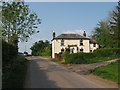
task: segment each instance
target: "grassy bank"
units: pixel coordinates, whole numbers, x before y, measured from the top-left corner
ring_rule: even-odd
[[[8,64],[1,69],[3,69],[2,82],[2,87],[5,88],[23,88],[23,84],[24,82],[27,69],[27,64],[26,66],[27,62],[23,56],[19,56],[15,57],[12,61],[11,59],[12,62],[8,62],[10,63]]]
[[[90,72],[93,73],[95,75],[99,76],[106,79],[114,81],[120,84],[120,79],[119,74],[120,76],[119,66],[118,65],[120,64],[120,60],[116,62],[114,62],[106,66],[100,67],[93,70]]]

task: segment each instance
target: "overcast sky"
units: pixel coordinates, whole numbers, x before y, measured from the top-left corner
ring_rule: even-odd
[[[110,12],[114,9],[117,4],[117,2],[73,2],[75,3],[71,2],[28,2],[25,4],[28,4],[30,8],[31,11],[36,13],[41,20],[42,18],[42,23],[40,24],[38,30],[41,32],[38,34],[32,35],[31,37],[26,44],[25,43],[26,42],[20,42],[19,45],[19,52],[24,52],[25,50],[25,45],[26,45],[26,51],[30,53],[31,53],[30,48],[36,41],[43,40],[47,40],[51,41],[52,37],[52,31],[55,31],[57,36],[63,33],[73,33],[82,34],[84,30],[87,32],[87,36],[91,35],[91,33],[97,25],[98,22],[102,20],[105,20],[108,16]]]

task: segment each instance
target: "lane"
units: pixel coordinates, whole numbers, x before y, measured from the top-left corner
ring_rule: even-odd
[[[25,88],[104,88],[104,87],[85,78],[71,71],[64,67],[49,60],[41,57],[30,57],[28,58],[29,62],[28,65],[28,69],[25,82]]]

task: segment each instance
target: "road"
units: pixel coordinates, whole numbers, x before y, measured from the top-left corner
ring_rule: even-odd
[[[71,71],[64,67],[49,60],[41,57],[29,57],[28,60],[29,60],[28,65],[28,69],[25,82],[25,88],[104,88],[104,86],[98,84],[85,78],[80,75],[79,75],[76,73]]]

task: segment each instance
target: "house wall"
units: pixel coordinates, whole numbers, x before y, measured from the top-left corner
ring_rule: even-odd
[[[90,44],[90,50],[94,51],[95,49],[99,48],[99,45],[97,43],[95,48],[93,45],[95,44]]]
[[[61,39],[57,39],[56,41],[56,39],[52,41],[52,58],[55,58],[55,53],[59,54],[60,53],[62,48],[65,50],[65,48],[68,48],[68,45],[76,45],[78,46],[76,47],[71,47],[70,49],[74,48],[74,53],[77,53],[78,51],[77,52],[77,47],[79,48],[79,52],[80,50],[82,47],[84,51],[83,52],[89,53],[90,51],[90,47],[89,40],[83,40],[83,46],[80,46],[80,39],[78,40],[76,40],[64,39],[64,46],[61,46]]]

